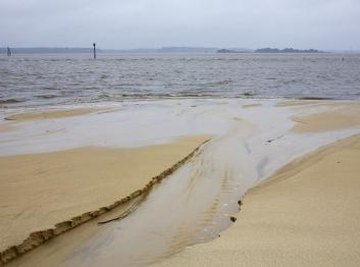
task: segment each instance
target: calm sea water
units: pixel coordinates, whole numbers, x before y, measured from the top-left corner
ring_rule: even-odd
[[[15,55],[11,57],[0,56],[0,107],[86,103],[143,99],[150,99],[188,97],[199,97],[290,98],[313,97],[341,99],[360,99],[360,55],[356,54],[203,54],[139,54],[133,55],[125,54],[103,55],[99,54],[97,60],[93,60],[90,55]]]

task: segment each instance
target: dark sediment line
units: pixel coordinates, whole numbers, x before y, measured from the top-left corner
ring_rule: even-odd
[[[30,233],[30,234],[21,244],[8,247],[8,248],[0,252],[0,267],[11,261],[36,248],[50,240],[62,234],[106,213],[127,203],[141,196],[141,199],[119,216],[108,221],[118,220],[122,219],[131,214],[136,208],[146,197],[154,186],[173,173],[187,162],[200,148],[203,145],[211,139],[205,141],[195,148],[192,152],[172,166],[150,180],[150,182],[141,189],[135,191],[129,195],[107,206],[102,207],[94,211],[85,212],[82,215],[76,216],[68,220],[55,224],[54,228],[47,229]],[[101,222],[106,224],[107,221]]]

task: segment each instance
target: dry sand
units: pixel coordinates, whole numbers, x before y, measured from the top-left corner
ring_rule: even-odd
[[[333,110],[322,112],[301,117],[294,117],[293,120],[298,123],[293,127],[292,131],[296,133],[302,133],[331,131],[353,127],[360,126],[360,103],[351,103],[353,104],[341,105],[333,105]]]
[[[238,219],[234,225],[222,234],[220,238],[211,242],[191,247],[172,257],[153,266],[303,266],[360,266],[360,137],[359,135],[331,145],[304,157],[283,168],[269,180],[252,189],[245,197],[242,211],[237,215]]]
[[[127,149],[78,148],[66,151],[38,154],[13,156],[0,158],[0,215],[0,252],[11,245],[16,245],[22,242],[31,232],[51,228],[57,223],[110,204],[145,186],[153,176],[157,175],[183,158],[207,138],[206,136],[195,136],[181,139],[169,144]]]

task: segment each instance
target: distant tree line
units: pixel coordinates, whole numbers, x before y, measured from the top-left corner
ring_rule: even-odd
[[[291,48],[280,49],[276,48],[263,48],[255,50],[256,53],[321,53],[321,51],[314,49],[309,49],[303,50]]]
[[[303,50],[291,48],[280,49],[276,48],[259,48],[261,49],[251,50],[247,50],[227,49],[221,49],[217,50],[217,53],[322,53],[322,51],[314,49],[309,49]]]

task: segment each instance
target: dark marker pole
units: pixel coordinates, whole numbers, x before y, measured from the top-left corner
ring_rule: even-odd
[[[95,60],[96,58],[96,45],[97,44],[93,43],[93,54]]]
[[[7,56],[11,56],[11,51],[9,47],[7,47]]]

